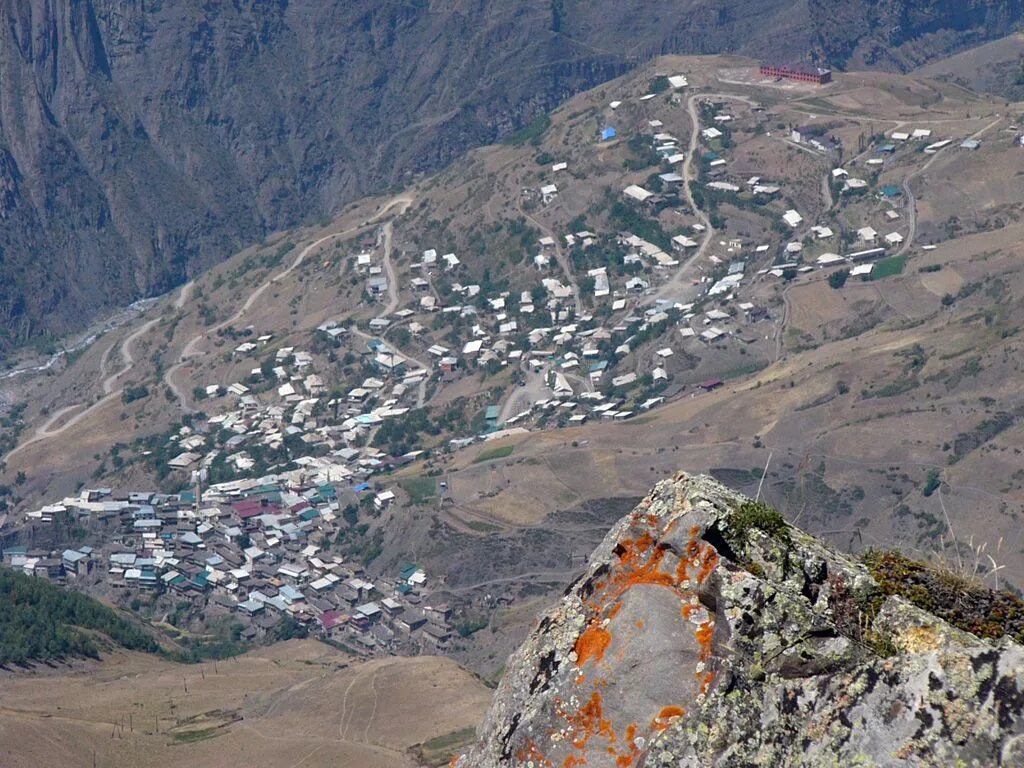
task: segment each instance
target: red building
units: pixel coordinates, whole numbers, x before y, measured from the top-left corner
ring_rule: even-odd
[[[831,82],[832,78],[831,70],[815,67],[760,64],[760,74],[767,77],[782,78],[821,85]]]

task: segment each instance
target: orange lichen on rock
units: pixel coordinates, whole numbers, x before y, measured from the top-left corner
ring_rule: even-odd
[[[714,623],[711,619],[702,623],[695,632],[695,636],[697,640],[701,650],[700,656],[701,660],[707,660],[711,655],[712,647],[711,643],[714,630]]]
[[[612,639],[610,633],[598,624],[590,624],[578,638],[574,647],[577,656],[576,663],[578,667],[582,667],[586,662],[592,659],[596,662],[602,660],[605,652],[611,643]]]
[[[604,662],[599,669],[615,669],[614,660],[625,653],[625,644],[620,642],[612,651],[612,622],[621,615],[624,595],[637,585],[655,586],[669,588],[680,601],[683,619],[697,624],[695,632],[700,662],[694,671],[699,695],[707,694],[717,675],[711,669],[715,621],[700,602],[697,587],[708,579],[719,565],[720,559],[714,547],[701,538],[702,528],[693,525],[681,550],[666,540],[666,531],[659,530],[662,520],[655,515],[638,512],[631,516],[632,531],[617,542],[614,558],[582,600],[591,619],[575,642],[576,666],[580,671],[589,662]],[[567,711],[565,702],[558,702],[555,709],[570,727],[564,746],[571,745],[572,755],[559,759],[561,768],[579,768],[586,765],[590,754],[607,754],[618,768],[634,768],[643,758],[643,751],[637,744],[647,742],[639,737],[663,731],[686,713],[682,706],[665,706],[647,723],[630,725],[618,734],[604,713],[600,690],[608,682],[579,671],[571,678],[579,686],[591,688],[589,695],[580,691],[578,698],[586,702],[573,711]],[[640,618],[633,618],[634,627],[643,631],[647,623]],[[536,767],[551,765],[542,758],[534,760]],[[670,530],[677,519],[667,523]]]
[[[667,553],[665,549],[655,546],[655,542],[648,532],[635,539],[626,539],[619,543],[619,559],[622,567],[614,572],[609,580],[609,585],[614,591],[608,597],[613,600],[619,597],[634,586],[645,584],[675,587],[677,582],[673,575],[662,571],[661,566]]]
[[[698,584],[702,584],[708,578],[718,565],[720,558],[712,546],[706,546],[702,555],[700,566],[696,579]]]
[[[690,578],[690,570],[696,571],[693,577],[697,584],[702,584],[710,575],[718,564],[719,560],[717,553],[712,546],[699,540],[700,532],[699,527],[695,526],[690,530],[690,537],[686,546],[686,557],[681,559],[677,567],[676,576],[680,583]]]
[[[714,681],[715,676],[714,672],[707,672],[703,677],[700,684],[700,694],[706,694]]]
[[[593,691],[589,700],[573,713],[563,713],[563,716],[573,730],[572,744],[578,750],[582,751],[586,748],[591,738],[597,735],[603,736],[609,743],[614,743],[617,738],[610,721],[604,717],[603,708],[603,702],[600,692]]]
[[[637,728],[636,724],[631,724],[627,726],[625,743],[627,750],[619,754],[616,760],[616,765],[620,768],[630,768],[635,765],[637,761],[641,756],[641,751],[636,743],[637,732]]]
[[[554,768],[552,761],[544,756],[537,747],[533,740],[527,740],[525,746],[516,752],[516,757],[517,761],[524,763],[531,761],[539,768]]]
[[[681,706],[665,706],[654,719],[653,717],[650,727],[653,731],[662,731],[668,728],[674,720],[685,715],[685,711]]]

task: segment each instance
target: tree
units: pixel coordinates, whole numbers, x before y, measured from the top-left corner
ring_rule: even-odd
[[[849,276],[849,270],[839,270],[830,274],[828,280],[830,286],[834,289],[841,289],[846,283]]]
[[[139,385],[137,386],[127,386],[122,391],[122,401],[126,404],[131,403],[135,401],[149,396],[150,393],[148,388],[144,385]]]

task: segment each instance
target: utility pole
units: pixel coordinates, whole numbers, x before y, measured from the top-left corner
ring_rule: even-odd
[[[755,502],[759,501],[764,481],[767,475],[769,466],[774,452],[770,451],[767,461],[760,480],[758,486],[757,493],[755,498]]]

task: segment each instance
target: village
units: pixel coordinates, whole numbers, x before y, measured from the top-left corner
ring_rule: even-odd
[[[361,654],[444,653],[453,635],[450,606],[430,599],[428,575],[417,564],[408,564],[374,582],[359,561],[334,554],[331,544],[354,510],[341,508],[337,494],[329,484],[307,487],[293,485],[297,473],[238,481],[180,494],[130,493],[122,496],[107,489],[93,489],[44,508],[34,518],[46,525],[59,525],[61,520],[89,521],[107,543],[100,547],[82,546],[51,554],[28,546],[6,547],[3,564],[27,574],[104,595],[139,610],[141,601],[157,601],[162,595],[172,606],[204,612],[208,620],[229,615],[236,628],[234,640],[250,643],[308,632],[343,644]],[[395,498],[389,491],[373,493],[366,484],[355,491],[379,511]]]
[[[434,479],[449,456],[468,446],[541,430],[632,419],[675,398],[700,396],[778,360],[784,352],[786,286],[799,280],[827,280],[836,291],[849,279],[873,280],[900,273],[914,251],[935,247],[918,242],[911,180],[942,153],[978,151],[984,130],[954,137],[922,124],[871,136],[831,119],[793,125],[749,95],[694,91],[686,74],[659,75],[647,93],[621,94],[602,109],[589,151],[630,153],[613,186],[587,193],[605,196],[605,215],[585,217],[565,202],[589,180],[574,175],[574,159],[546,156],[537,184],[519,187],[517,204],[527,216],[528,262],[512,279],[495,280],[480,264],[419,232],[383,224],[345,253],[342,268],[357,281],[367,310],[323,322],[304,338],[253,325],[221,329],[234,381],[196,385],[192,411],[172,430],[110,453],[114,466],[133,461],[151,470],[161,490],[88,489],[26,513],[25,534],[1,553],[6,566],[104,596],[154,617],[181,613],[179,624],[228,616],[243,643],[279,638],[300,628],[363,654],[447,653],[461,632],[444,583],[413,562],[382,569],[375,551],[375,522],[383,512],[422,503],[392,476],[399,469],[419,466]],[[831,75],[763,66],[748,83],[770,89],[794,80],[802,88],[827,87]],[[67,547],[37,547],[33,536],[61,526],[64,533],[40,537]],[[75,530],[82,530],[90,545],[70,545]],[[795,159],[789,165],[766,159],[787,152]]]

